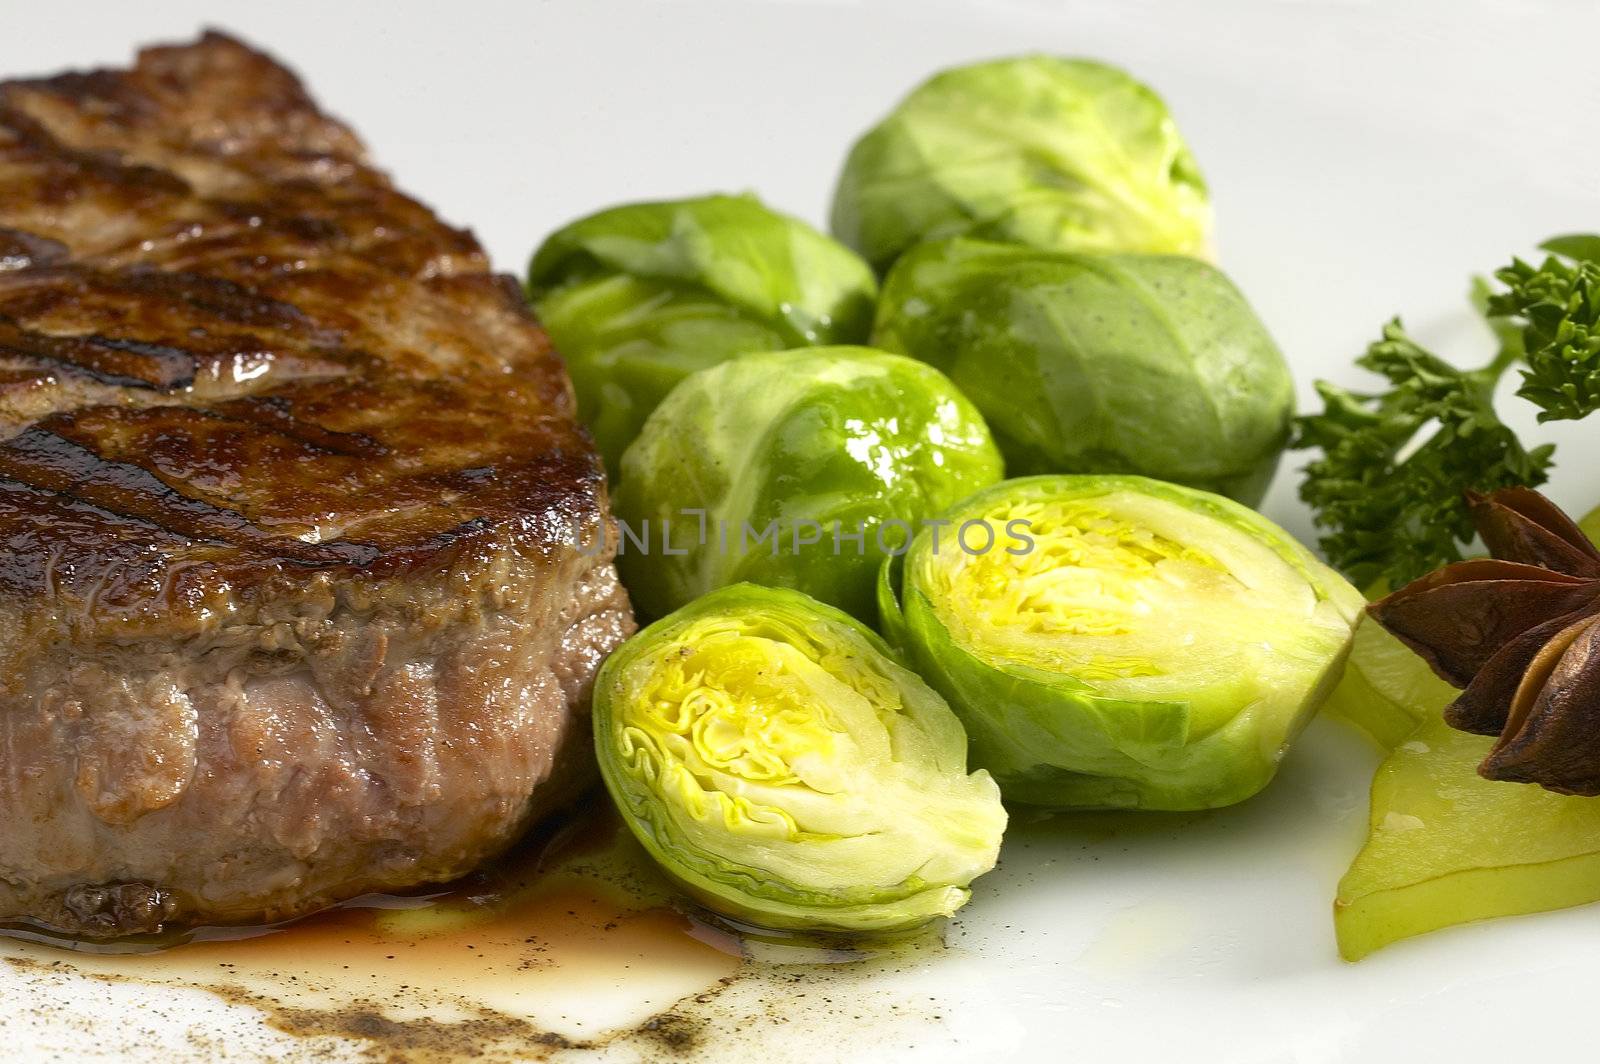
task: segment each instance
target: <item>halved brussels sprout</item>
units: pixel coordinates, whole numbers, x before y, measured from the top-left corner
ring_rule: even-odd
[[[611,471],[651,410],[676,383],[694,371],[748,352],[865,341],[870,324],[877,283],[868,266],[850,250],[800,220],[770,210],[752,196],[716,196],[618,206],[578,220],[551,235],[533,256],[528,286],[534,305],[570,370],[582,419],[590,428]]]
[[[1085,256],[959,239],[921,245],[901,259],[885,283],[873,343],[928,362],[946,372],[987,418],[1012,475],[1055,473],[1134,473],[1219,492],[1249,504],[1260,502],[1288,438],[1294,400],[1293,379],[1283,356],[1238,289],[1219,270],[1198,260],[1173,256]]]
[[[832,231],[883,272],[906,250],[921,240],[964,234],[1067,251],[1203,254],[1209,250],[1212,214],[1205,181],[1163,102],[1153,91],[1119,69],[1096,62],[1038,55],[979,63],[942,72],[919,86],[886,118],[854,144],[838,184],[832,211]]]
[[[948,699],[970,732],[974,764],[993,773],[1008,800],[1057,808],[1204,809],[1239,802],[1269,783],[1288,744],[1337,682],[1363,600],[1355,589],[1267,519],[1222,497],[1142,478],[1122,476],[1054,476],[1008,481],[978,494],[946,514],[949,524],[942,542],[920,534],[903,560],[903,591],[896,595],[896,562],[885,564],[879,589],[886,631],[930,684]]]
[[[599,674],[593,703],[598,758],[607,787],[634,834],[666,872],[709,909],[770,928],[864,932],[900,931],[953,912],[969,898],[968,884],[994,866],[1006,820],[997,787],[985,772],[967,773],[965,735],[945,701],[895,660],[878,637],[852,618],[795,592],[744,584],[716,591],[631,638],[606,661]]]
[[[873,619],[875,574],[884,553],[903,549],[917,523],[1002,477],[1002,463],[981,417],[941,373],[918,361],[863,348],[818,348],[745,356],[696,374],[679,385],[654,412],[625,456],[614,509],[634,540],[624,537],[618,563],[636,606],[647,616],[660,616],[715,588],[740,581],[795,588],[864,619]]]

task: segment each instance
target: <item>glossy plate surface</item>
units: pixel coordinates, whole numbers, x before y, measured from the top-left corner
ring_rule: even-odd
[[[965,60],[1035,49],[1100,57],[1126,65],[1167,96],[1214,189],[1221,261],[1258,309],[1295,366],[1304,402],[1317,375],[1355,383],[1350,358],[1398,311],[1421,336],[1470,361],[1487,348],[1464,309],[1467,281],[1553,233],[1600,227],[1600,84],[1591,57],[1600,11],[1580,2],[1383,5],[1356,0],[1202,4],[802,0],[344,6],[304,2],[32,5],[0,34],[0,75],[126,63],[135,46],[221,25],[286,59],[328,109],[349,120],[405,189],[480,236],[502,269],[519,271],[541,236],[573,216],[622,200],[752,188],[773,204],[820,222],[848,143],[926,73]],[[727,976],[713,933],[662,969],[641,932],[638,957],[612,942],[571,978],[503,971],[494,991],[556,1034],[519,1051],[573,1060],[1044,1060],[1250,1062],[1367,1060],[1580,1057],[1589,1051],[1590,975],[1600,936],[1594,908],[1456,929],[1391,947],[1354,966],[1337,960],[1329,911],[1336,881],[1360,841],[1374,752],[1334,722],[1315,723],[1265,796],[1210,816],[1017,821],[998,870],[947,933],[947,943],[858,968],[775,967],[734,980],[692,1016],[694,1030],[606,1039]],[[0,964],[0,1031],[6,1059],[439,1059],[460,1049],[358,1030],[302,1036],[269,1025],[245,998],[78,975],[57,954],[31,952],[32,964]],[[1578,513],[1600,499],[1592,423],[1536,431],[1562,445],[1552,495]],[[1302,537],[1311,532],[1286,468],[1265,509]]]

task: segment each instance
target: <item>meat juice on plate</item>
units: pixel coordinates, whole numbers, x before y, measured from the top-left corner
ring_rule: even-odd
[[[412,895],[368,895],[304,920],[281,926],[203,928],[174,937],[107,944],[64,941],[19,928],[0,955],[66,965],[89,975],[191,985],[297,1009],[340,1010],[360,1001],[393,1019],[430,1019],[452,1022],[488,1011],[557,1027],[580,1015],[584,1026],[625,1026],[733,975],[743,960],[738,938],[672,906],[673,893],[650,869],[609,809],[596,799],[589,810],[541,828],[507,856],[449,887]],[[626,993],[604,998],[602,990],[626,986]]]
[[[666,1037],[663,1017],[685,1022],[683,1002],[704,1004],[738,980],[754,977],[753,993],[763,980],[804,966],[824,980],[837,965],[899,957],[936,943],[937,932],[867,948],[726,925],[687,904],[653,867],[601,795],[594,794],[581,809],[545,823],[507,855],[455,884],[409,895],[366,895],[312,917],[282,925],[200,928],[161,938],[82,943],[19,926],[3,930],[0,957],[24,969],[45,966],[62,975],[200,988],[261,1010],[272,1025],[296,1034],[354,1036],[384,1044],[425,1024],[434,1047],[448,1050],[451,1035],[467,1043],[590,1049],[620,1037]]]

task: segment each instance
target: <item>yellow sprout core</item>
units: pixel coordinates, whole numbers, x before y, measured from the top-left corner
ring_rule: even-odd
[[[701,853],[725,866],[753,868],[792,891],[853,894],[889,890],[926,894],[931,916],[955,910],[966,894],[958,888],[992,866],[1004,816],[987,775],[967,776],[958,724],[940,704],[940,716],[914,712],[905,689],[880,660],[829,634],[828,624],[794,622],[779,615],[725,614],[699,617],[628,665],[617,720],[619,752],[635,777],[648,783],[659,807],[652,817],[677,850]]]
[[[954,547],[919,557],[922,580],[940,622],[956,642],[978,656],[1065,675],[1106,697],[1143,701],[1182,701],[1190,705],[1190,735],[1202,734],[1285,687],[1280,678],[1304,674],[1327,656],[1327,641],[1347,638],[1348,623],[1331,604],[1321,602],[1302,573],[1257,538],[1225,521],[1157,497],[1125,490],[1087,497],[1008,499],[978,517],[998,531],[1024,521],[1033,547],[999,536],[997,548],[973,555]]]

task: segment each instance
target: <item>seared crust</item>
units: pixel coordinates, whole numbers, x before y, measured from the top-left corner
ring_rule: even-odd
[[[123,626],[131,613],[181,631],[223,599],[243,610],[258,587],[286,570],[348,569],[378,576],[423,564],[515,524],[547,541],[552,524],[593,529],[602,513],[602,470],[574,422],[564,371],[512,282],[491,274],[478,244],[390,186],[346,128],[318,110],[288,71],[239,43],[213,32],[195,46],[148,49],[130,69],[0,84],[0,438],[0,538],[10,546],[0,563],[0,595],[66,614],[78,639],[104,621]]]
[[[603,472],[574,413],[565,371],[511,280],[492,274],[477,242],[394,189],[345,126],[319,112],[290,72],[236,41],[211,33],[194,45],[146,50],[133,68],[0,84],[0,751],[0,919],[87,937],[153,932],[176,924],[281,920],[353,895],[461,876],[589,777],[587,698],[597,664],[634,624],[611,565]]]

